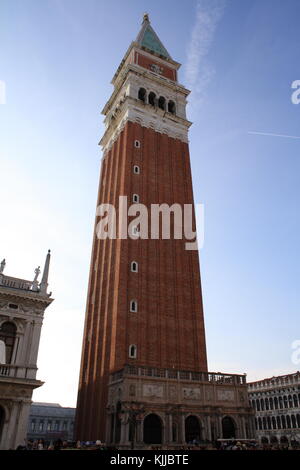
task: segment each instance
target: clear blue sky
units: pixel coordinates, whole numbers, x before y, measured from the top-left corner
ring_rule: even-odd
[[[52,249],[50,285],[55,301],[46,313],[40,348],[38,377],[47,383],[34,393],[34,399],[75,406],[93,226],[101,153],[97,144],[103,132],[101,110],[112,91],[110,81],[128,46],[138,33],[143,12],[148,11],[152,25],[174,59],[182,63],[180,82],[192,88],[188,117],[194,122],[190,134],[190,145],[195,202],[205,204],[205,244],[200,252],[209,366],[212,371],[247,373],[250,380],[291,372],[300,368],[291,362],[291,343],[299,338],[300,219],[299,211],[300,139],[248,133],[255,132],[300,136],[300,106],[291,103],[291,83],[299,78],[300,4],[299,0],[220,0],[179,2],[154,0],[150,1],[50,0],[0,0],[0,80],[6,84],[6,104],[0,104],[0,173],[1,203],[0,258],[7,258],[6,274],[32,279],[36,266],[42,264],[48,248]]]

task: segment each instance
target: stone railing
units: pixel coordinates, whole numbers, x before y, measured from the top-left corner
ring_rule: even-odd
[[[33,286],[33,282],[31,281],[16,278],[8,276],[2,275],[0,275],[0,286],[7,287],[24,290],[32,290]]]
[[[26,367],[21,365],[17,366],[18,365],[4,364],[0,364],[0,381],[4,376],[4,378],[35,379],[36,375],[36,368],[30,367]]]
[[[232,384],[239,385],[246,384],[246,375],[228,374],[209,372],[196,372],[167,369],[154,368],[130,365],[126,365],[123,369],[112,374],[111,375],[111,383],[122,379],[126,375],[142,376],[147,377],[161,378],[184,381],[207,382],[217,384]]]
[[[282,387],[294,385],[300,385],[300,374],[298,371],[297,373],[288,375],[286,376],[282,376],[266,379],[260,381],[248,383],[248,389],[249,393],[252,392],[256,391],[273,389],[277,387]]]

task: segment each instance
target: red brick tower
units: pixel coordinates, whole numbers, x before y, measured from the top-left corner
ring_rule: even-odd
[[[156,376],[166,379],[168,370],[170,380],[176,371],[183,371],[187,374],[207,372],[207,364],[198,250],[186,250],[186,239],[139,239],[123,238],[99,240],[95,234],[92,253],[76,417],[76,438],[87,440],[99,439],[126,443],[130,437],[121,432],[121,417],[126,414],[125,394],[131,395],[133,401],[145,408],[143,399],[138,400],[138,382],[123,384],[109,395],[109,390],[116,373],[130,367],[132,371],[159,371]],[[110,203],[119,210],[119,196],[128,196],[128,205],[139,202],[150,209],[151,204],[193,204],[193,195],[188,144],[188,130],[191,124],[186,117],[186,97],[190,92],[177,82],[177,71],[180,65],[172,59],[152,28],[145,14],[140,33],[126,53],[112,81],[114,92],[104,108],[106,130],[101,142],[104,151],[97,204]],[[142,397],[161,396],[161,412],[167,404],[178,402],[175,396],[163,398],[165,385],[158,381],[144,384]],[[114,393],[118,394],[117,401],[112,398]],[[115,404],[107,405],[113,400]]]

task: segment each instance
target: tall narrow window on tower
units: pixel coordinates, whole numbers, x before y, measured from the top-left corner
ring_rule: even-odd
[[[131,266],[131,271],[136,273],[137,271],[138,273],[138,263],[136,261],[132,261]]]
[[[137,312],[138,310],[138,304],[136,300],[131,300],[130,303],[130,312]]]
[[[137,356],[137,349],[136,345],[130,345],[129,350],[129,356],[130,358],[135,359]]]

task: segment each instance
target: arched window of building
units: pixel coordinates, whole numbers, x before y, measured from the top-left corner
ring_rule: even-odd
[[[268,429],[272,429],[272,425],[270,416],[268,416],[267,419],[267,427]]]
[[[199,420],[197,416],[191,415],[185,419],[185,439],[186,443],[192,443],[194,440],[199,441],[201,440],[201,429]]]
[[[272,427],[275,431],[276,428],[277,430],[276,419],[273,415],[272,420]]]
[[[288,400],[287,396],[284,396],[283,399],[284,404],[284,408],[288,408]]]
[[[271,436],[270,439],[270,443],[273,444],[278,444],[278,440],[276,436]]]
[[[155,106],[156,106],[156,96],[154,92],[151,92],[150,91],[149,96],[148,100],[150,105]]]
[[[136,273],[137,271],[138,273],[138,263],[136,261],[132,261],[131,264],[131,271]]]
[[[262,420],[259,416],[258,420],[258,424],[259,430],[262,430]]]
[[[130,345],[129,348],[129,358],[135,359],[137,356],[137,349],[136,345]]]
[[[270,396],[269,401],[270,410],[273,410],[274,408],[273,398],[271,397]]]
[[[11,364],[13,352],[16,336],[17,329],[15,324],[11,322],[6,322],[1,325],[0,330],[0,341],[2,341],[5,345],[5,363],[7,364]]]
[[[295,393],[293,396],[293,405],[296,409],[298,406],[298,401],[297,396]]]
[[[227,416],[222,419],[222,436],[224,439],[228,439],[235,438],[236,436],[236,425],[234,421],[231,417]]]
[[[297,428],[296,418],[295,415],[291,415],[291,424],[292,428],[295,428],[293,429]]]
[[[281,421],[280,416],[278,416],[276,417],[277,425],[277,429],[281,429]]]
[[[138,305],[136,300],[131,300],[130,303],[130,312],[137,312],[138,310]]]
[[[278,398],[276,397],[274,397],[274,406],[277,411],[278,408]]]
[[[144,420],[143,427],[143,436],[144,443],[149,444],[161,444],[162,442],[162,432],[163,434],[162,424],[161,420],[159,416],[155,414],[148,414]]]
[[[163,110],[165,110],[166,102],[165,98],[162,96],[161,95],[158,101],[158,107]]]
[[[177,113],[176,112],[176,107],[174,101],[170,100],[168,103],[168,112],[172,113],[173,114]]]
[[[266,430],[267,428],[267,424],[266,419],[267,418],[263,417],[263,429]]]
[[[261,410],[264,411],[265,407],[264,405],[264,401],[262,398],[260,401],[261,406]]]
[[[286,420],[284,415],[282,415],[281,418],[282,429],[286,429]]]
[[[265,409],[268,410],[269,410],[269,399],[267,398],[265,398]]]
[[[286,419],[287,428],[291,428],[291,419],[289,415],[288,416],[287,414]]]
[[[145,103],[146,101],[146,90],[144,88],[140,88],[138,94],[138,99]]]
[[[258,411],[260,411],[260,402],[257,398],[256,403],[257,412]]]
[[[296,418],[297,422],[297,427],[300,428],[300,414],[297,414]]]
[[[288,440],[286,436],[281,436],[280,439],[280,443],[286,445],[287,447],[288,443]]]
[[[281,395],[279,398],[279,408],[282,409],[283,409],[283,399]]]
[[[291,395],[289,395],[288,398],[288,404],[289,408],[292,408],[293,406],[293,400]]]

